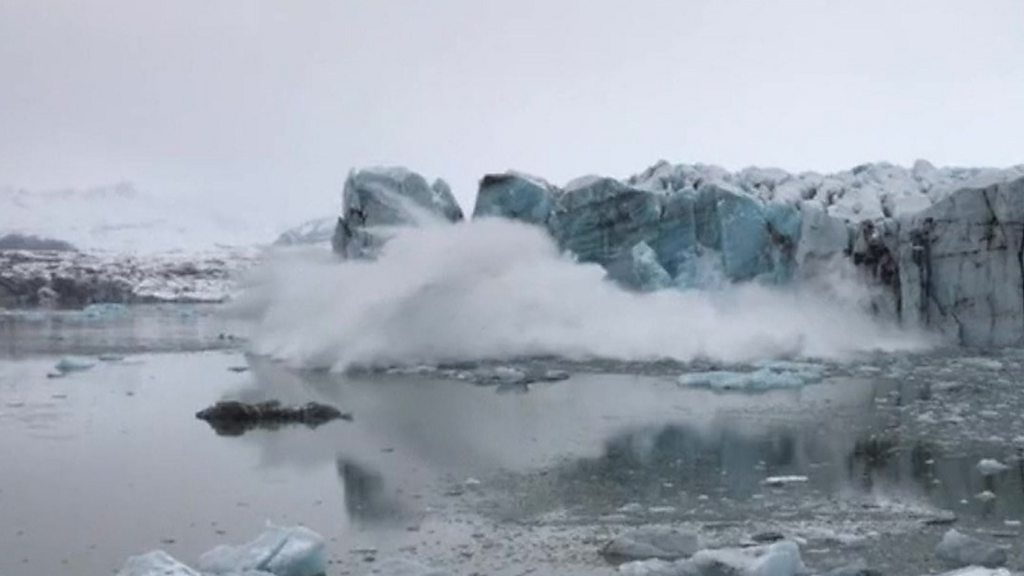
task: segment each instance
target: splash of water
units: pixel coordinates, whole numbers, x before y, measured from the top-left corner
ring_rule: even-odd
[[[270,264],[246,302],[261,318],[253,341],[256,352],[277,357],[301,366],[342,370],[355,366],[398,365],[550,355],[577,360],[600,358],[629,361],[712,359],[731,363],[786,356],[840,358],[872,350],[896,351],[923,348],[927,341],[870,315],[861,305],[864,293],[851,279],[831,277],[783,289],[750,284],[714,291],[665,291],[647,294],[628,292],[607,280],[600,266],[578,264],[560,252],[542,229],[514,222],[489,219],[455,225],[407,229],[389,242],[378,261],[341,263],[325,257],[283,259]]]

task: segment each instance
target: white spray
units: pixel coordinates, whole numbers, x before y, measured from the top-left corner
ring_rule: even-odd
[[[842,358],[865,351],[919,349],[928,344],[923,337],[902,331],[862,310],[858,291],[822,289],[823,283],[782,289],[750,284],[714,291],[668,291],[646,294],[625,291],[606,279],[600,266],[579,264],[560,252],[542,229],[514,222],[490,218],[451,226],[409,228],[390,241],[376,262],[343,262],[324,257],[282,259],[268,265],[247,303],[261,318],[253,341],[256,352],[270,355],[300,366],[343,370],[352,366],[414,364],[550,355],[579,360],[598,358],[635,361],[666,359],[689,361],[699,357],[736,363],[783,356]]]

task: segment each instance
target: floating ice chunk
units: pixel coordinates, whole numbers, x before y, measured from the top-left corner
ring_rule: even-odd
[[[642,527],[621,535],[613,539],[603,548],[602,553],[610,557],[636,559],[678,559],[693,555],[700,548],[697,534],[666,527]]]
[[[969,358],[963,358],[958,361],[961,365],[996,371],[1002,370],[1004,366],[1002,362],[996,359],[981,357],[973,357]]]
[[[989,502],[996,499],[997,497],[992,491],[986,490],[975,495],[976,499],[983,502]]]
[[[794,542],[784,541],[770,545],[765,553],[754,560],[746,572],[750,576],[791,576],[804,571],[803,565],[798,546]]]
[[[155,550],[142,555],[130,557],[118,572],[116,576],[201,576],[198,572],[181,563],[162,550]]]
[[[435,569],[410,559],[400,558],[392,558],[382,562],[368,574],[375,576],[446,576],[447,572]]]
[[[81,310],[81,315],[89,319],[110,319],[124,316],[128,310],[124,304],[112,303],[97,303],[88,305]]]
[[[821,380],[825,370],[823,366],[808,363],[781,361],[772,361],[759,364],[760,368],[749,372],[725,371],[714,371],[685,374],[679,377],[678,382],[683,385],[694,387],[705,387],[720,390],[756,390],[798,387]]]
[[[1009,470],[1009,466],[1006,465],[995,459],[982,459],[977,463],[976,468],[982,476],[993,476]]]
[[[797,545],[790,541],[783,541],[769,545],[744,548],[729,548],[698,551],[691,560],[698,574],[717,574],[743,576],[792,576],[806,571]]]
[[[93,367],[95,363],[89,359],[77,357],[63,357],[55,364],[55,368],[60,374],[64,374],[87,370]]]
[[[1012,576],[1012,573],[1008,570],[1004,568],[998,568],[994,569],[976,566],[971,566],[969,567],[960,569],[940,574],[939,576]]]
[[[936,555],[945,562],[957,567],[975,565],[993,568],[1004,565],[1007,560],[1007,555],[1004,549],[995,545],[970,536],[964,535],[953,528],[945,533],[942,539],[936,548]]]
[[[791,484],[805,483],[809,480],[807,476],[797,475],[787,475],[783,476],[773,476],[765,478],[761,483],[768,486],[774,486],[776,487]]]
[[[258,570],[272,573],[276,576],[316,576],[326,573],[326,556],[323,538],[318,534],[304,527],[286,527],[268,526],[267,530],[254,540],[241,546],[221,545],[205,553],[199,558],[198,565],[201,571],[221,575],[226,575],[249,570]]]
[[[876,576],[880,573],[867,567],[867,563],[862,559],[858,559],[850,563],[833,569],[825,573],[824,576]]]
[[[625,576],[688,576],[697,574],[696,569],[689,560],[683,560],[674,562],[658,559],[648,559],[629,562],[622,564],[618,567],[618,572]]]

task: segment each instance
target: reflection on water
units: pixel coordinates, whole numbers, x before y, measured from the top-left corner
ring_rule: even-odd
[[[423,376],[301,374],[264,359],[243,357],[240,351],[131,355],[133,349],[173,350],[217,341],[221,330],[213,319],[162,318],[143,312],[105,328],[53,318],[42,323],[0,323],[0,426],[0,573],[93,574],[109,574],[130,553],[161,546],[189,561],[217,542],[249,538],[268,519],[281,523],[305,523],[345,546],[406,546],[425,517],[448,513],[453,505],[469,506],[477,496],[514,502],[474,511],[515,520],[565,509],[580,517],[608,515],[631,503],[712,519],[766,517],[800,518],[814,504],[824,509],[841,500],[919,502],[954,510],[964,521],[999,523],[1024,516],[1024,470],[995,443],[933,437],[915,428],[907,408],[950,393],[878,377],[839,377],[805,388],[744,395],[678,387],[672,378],[576,371],[569,380],[509,390]],[[316,428],[290,427],[222,438],[194,418],[195,412],[221,399],[331,404],[355,417]],[[127,351],[129,358],[55,380],[45,378],[60,354]],[[983,478],[974,467],[979,459],[996,456],[1013,466],[1004,474]],[[781,488],[764,486],[765,477],[806,475],[807,483]],[[993,501],[974,497],[987,489],[997,496]],[[481,480],[480,489],[468,489],[470,478]],[[248,362],[249,372],[228,370]]]
[[[337,464],[338,476],[344,492],[345,510],[353,520],[369,523],[390,522],[402,517],[404,511],[401,505],[387,493],[384,479],[378,474],[354,462],[338,457]]]
[[[246,333],[247,328],[244,322],[226,317],[219,306],[198,304],[194,305],[103,305],[83,310],[30,310],[0,313],[0,358],[12,358],[43,354],[99,354],[115,350],[119,352],[192,351],[238,346],[238,336]]]

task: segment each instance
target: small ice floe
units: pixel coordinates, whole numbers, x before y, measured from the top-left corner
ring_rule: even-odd
[[[80,315],[85,318],[91,320],[106,320],[121,317],[127,314],[128,310],[127,305],[116,303],[97,303],[88,305],[80,311]]]
[[[181,563],[162,550],[155,550],[142,555],[130,557],[117,574],[117,576],[200,576],[198,572]]]
[[[742,548],[707,549],[698,551],[690,558],[668,561],[661,559],[642,560],[625,563],[619,566],[618,572],[626,576],[677,576],[735,574],[754,576],[790,576],[806,573],[797,544],[789,541],[784,541],[765,546],[757,546]]]
[[[61,375],[65,375],[69,373],[83,371],[87,370],[93,367],[96,363],[91,360],[86,358],[68,356],[60,359],[54,366],[55,370]]]
[[[754,371],[727,371],[723,370],[683,374],[678,379],[678,383],[684,386],[708,388],[718,390],[756,391],[783,388],[794,388],[822,381],[826,369],[822,365],[805,362],[781,361],[771,361],[757,364]]]
[[[644,512],[644,507],[640,504],[635,502],[631,502],[624,505],[619,508],[618,512],[625,514],[638,514]]]
[[[313,531],[301,526],[291,527],[268,526],[267,530],[251,542],[239,546],[221,545],[200,556],[197,564],[201,572],[213,574],[231,574],[252,571],[268,572],[276,576],[316,576],[326,573],[327,557],[324,540],[320,535]]]
[[[789,475],[785,476],[773,476],[765,478],[761,483],[765,485],[775,487],[779,487],[787,485],[804,483],[808,482],[808,477],[800,475]]]
[[[640,560],[653,558],[667,560],[672,560],[691,556],[700,549],[697,533],[672,528],[651,526],[639,528],[621,535],[608,542],[601,551],[603,555],[611,558]]]
[[[971,357],[969,358],[963,358],[958,361],[961,365],[989,370],[997,371],[1001,370],[1005,367],[1002,362],[991,358],[981,357]]]
[[[863,559],[858,559],[850,563],[833,569],[825,573],[824,576],[870,576],[880,574],[875,570],[870,569],[867,564]]]
[[[997,475],[1009,470],[1009,466],[1006,465],[995,459],[982,459],[977,463],[976,468],[982,476],[992,476]]]
[[[994,500],[998,497],[991,491],[985,490],[975,495],[975,499],[984,502],[989,502]]]
[[[378,574],[382,576],[447,576],[448,573],[431,567],[413,560],[404,558],[393,558],[382,561],[373,571],[373,574]]]
[[[253,541],[240,546],[219,546],[202,555],[198,562],[199,572],[178,561],[162,550],[156,550],[127,560],[116,576],[198,576],[202,573],[215,575],[260,574],[267,576],[316,576],[326,573],[327,561],[323,537],[305,527],[284,527],[268,526],[267,530]]]
[[[1012,576],[1012,573],[1008,570],[1004,568],[988,568],[977,566],[971,566],[940,574],[937,576]]]
[[[940,559],[954,567],[962,567],[974,565],[989,568],[994,568],[1004,565],[1007,561],[1007,555],[1004,549],[996,545],[961,533],[954,528],[945,533],[942,539],[936,548],[936,554]]]

